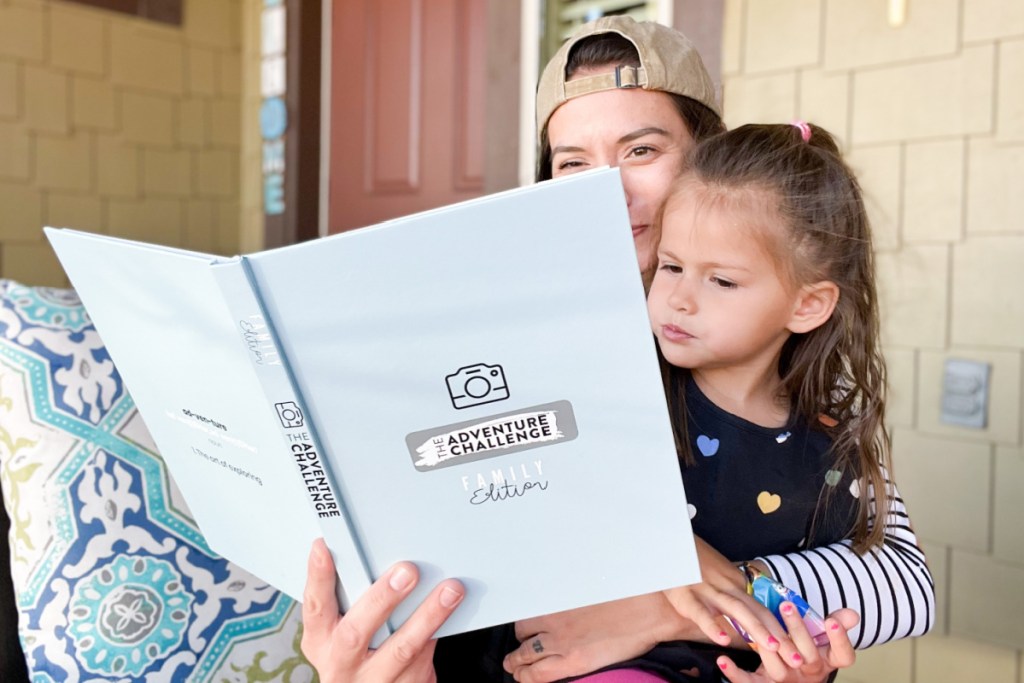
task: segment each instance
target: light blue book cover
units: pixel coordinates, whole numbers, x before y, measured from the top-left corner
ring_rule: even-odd
[[[455,576],[467,584],[467,596],[439,636],[696,582],[701,578],[618,171],[608,168],[502,193],[319,240],[231,259],[49,227],[46,233],[110,351],[211,548],[300,600],[309,545],[322,534],[335,554],[347,604],[398,559],[416,562],[424,579],[390,624],[399,626],[438,580]]]

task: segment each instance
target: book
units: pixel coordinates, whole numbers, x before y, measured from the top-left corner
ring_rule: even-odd
[[[300,601],[311,542],[322,535],[335,558],[345,608],[397,560],[416,562],[422,581],[378,637],[399,626],[439,580],[454,576],[466,583],[466,598],[437,635],[445,635],[697,582],[700,578],[682,483],[623,192],[617,169],[601,169],[504,192],[329,237],[243,256],[223,257],[67,229],[44,230],[95,325],[211,549]]]

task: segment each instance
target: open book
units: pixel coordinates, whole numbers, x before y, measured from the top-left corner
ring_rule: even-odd
[[[226,258],[70,230],[46,228],[46,233],[102,337],[210,547],[279,589],[301,600],[310,544],[322,535],[335,557],[347,606],[395,561],[416,562],[423,580],[389,625],[397,628],[438,580],[456,576],[467,584],[467,597],[439,634],[449,634],[700,581],[697,560],[618,170],[603,169],[470,201],[347,233],[241,257]]]

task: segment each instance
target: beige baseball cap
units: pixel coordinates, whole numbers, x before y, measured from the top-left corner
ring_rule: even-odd
[[[583,25],[566,41],[545,67],[538,85],[536,110],[537,116],[537,133],[539,138],[553,112],[567,100],[590,93],[617,88],[640,88],[671,93],[691,98],[701,103],[720,115],[714,86],[693,43],[678,31],[654,22],[637,22],[632,17],[616,15],[603,17]],[[605,33],[617,33],[633,43],[637,50],[641,64],[640,68],[623,65],[604,73],[566,81],[566,68],[570,51],[581,39]]]

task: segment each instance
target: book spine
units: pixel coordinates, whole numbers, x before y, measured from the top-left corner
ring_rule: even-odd
[[[334,554],[339,576],[344,573],[344,586],[339,580],[339,599],[342,610],[346,611],[354,600],[368,589],[373,579],[343,500],[339,496],[334,476],[329,470],[316,431],[282,350],[272,322],[267,316],[248,263],[242,258],[213,264],[213,272],[229,309],[238,327],[240,342],[246,347],[267,401],[274,409],[276,424],[283,438],[281,456],[292,458],[295,463],[310,505],[317,517],[327,545]]]

